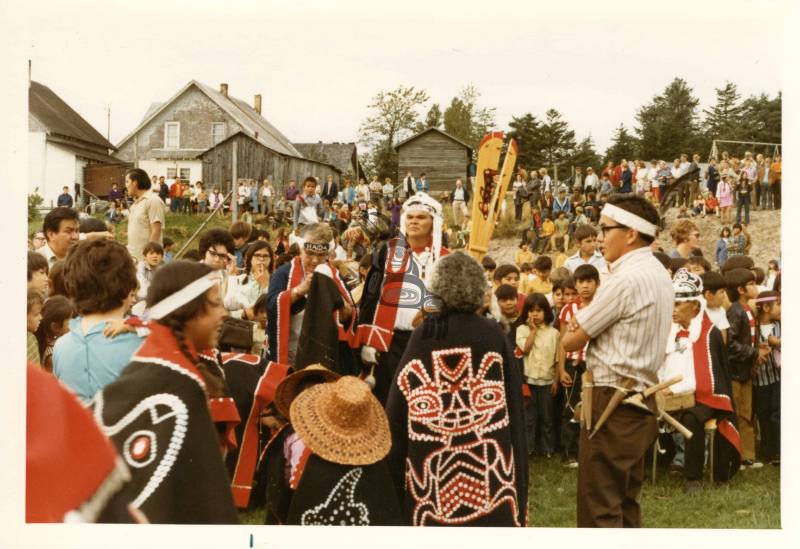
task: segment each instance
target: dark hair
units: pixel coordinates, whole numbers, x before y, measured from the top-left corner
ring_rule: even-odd
[[[622,194],[614,194],[607,199],[607,203],[614,205],[635,215],[657,226],[660,224],[660,217],[658,211],[652,203],[643,197],[630,193],[624,193]],[[649,245],[655,240],[655,236],[648,235],[637,231],[640,239],[645,243]]]
[[[699,265],[707,272],[713,270],[713,267],[708,260],[701,256],[697,255],[691,255],[687,260],[687,264]]]
[[[492,270],[496,269],[497,265],[493,258],[487,255],[488,256],[484,256],[481,262],[482,267],[486,270]]]
[[[64,266],[64,283],[68,296],[74,300],[78,312],[82,315],[113,310],[121,306],[130,293],[137,288],[136,270],[132,259],[125,246],[115,241],[101,238],[80,241],[66,258]]]
[[[42,318],[36,333],[39,349],[40,356],[43,356],[49,338],[53,336],[50,328],[51,324],[61,325],[64,320],[73,318],[76,313],[75,304],[68,298],[61,295],[57,295],[46,300],[42,309]]]
[[[172,245],[174,245],[174,240],[168,237],[164,237],[163,240],[163,247],[164,249]]]
[[[146,255],[153,252],[157,253],[163,256],[164,254],[164,250],[161,244],[157,242],[148,242],[144,247],[142,252],[142,256]]]
[[[670,259],[669,269],[673,275],[680,269],[686,266],[688,259],[680,257],[674,257]]]
[[[539,255],[535,260],[532,266],[534,270],[542,272],[552,270],[552,260],[549,256],[543,255]]]
[[[313,183],[316,187],[317,183],[316,178],[312,176],[309,176],[305,178],[303,182],[303,186],[304,186],[309,183]]]
[[[140,168],[133,168],[128,170],[125,174],[130,180],[136,182],[138,190],[147,190],[151,188],[151,182],[150,178],[144,170]]]
[[[755,275],[748,269],[740,268],[735,268],[725,273],[726,288],[729,299],[733,304],[737,301],[739,296],[738,289],[743,288],[750,282],[755,282]]]
[[[49,274],[49,266],[46,258],[41,254],[37,252],[29,251],[27,259],[27,281],[32,282],[32,276],[35,271],[44,270],[46,274]]]
[[[731,230],[729,227],[725,226],[724,228],[723,226],[720,232],[720,237],[724,239],[725,235],[724,233],[727,231],[729,237],[731,234]]]
[[[270,236],[268,231],[263,229],[253,229],[251,236],[251,241],[255,241],[261,239],[261,237],[264,237],[266,241],[270,241]]]
[[[86,217],[88,218],[81,219],[79,223],[79,229],[80,233],[105,232],[109,230],[107,224],[101,220],[93,217]]]
[[[544,323],[548,325],[552,324],[554,317],[553,311],[545,295],[540,293],[531,293],[526,298],[521,313],[514,324],[513,329],[527,323],[527,319],[530,311],[536,308],[543,310],[544,314]]]
[[[781,291],[781,281],[782,271],[779,271],[775,278],[772,290],[776,291],[780,293]]]
[[[206,363],[193,357],[188,348],[183,330],[186,322],[203,312],[206,306],[205,292],[158,320],[159,323],[169,328],[178,340],[179,347],[183,355],[198,368],[205,381],[209,397],[217,397],[222,395],[224,386],[222,379],[211,373]],[[212,272],[212,268],[203,263],[180,260],[176,260],[157,270],[147,292],[146,303],[149,308],[183,288],[192,282]]]
[[[270,260],[268,272],[273,273],[274,258],[274,254],[272,249],[268,242],[262,241],[254,241],[248,245],[248,248],[245,255],[245,268],[244,270],[245,276],[242,283],[247,284],[252,266],[252,260],[253,256],[258,250],[267,249]]]
[[[197,261],[197,262],[201,261],[201,256],[198,249],[192,249],[187,251],[183,255],[181,259],[189,261]]]
[[[523,262],[520,266],[520,271],[523,272],[529,272],[533,269],[531,263],[527,262]]]
[[[666,268],[664,269],[670,270],[670,265],[671,259],[668,254],[667,254],[662,251],[657,252],[653,252],[653,256]]]
[[[42,305],[44,304],[44,298],[39,292],[28,290],[27,293],[27,313],[31,313],[30,312],[33,306],[37,304]]]
[[[367,269],[371,268],[372,264],[372,260],[373,258],[371,253],[367,253],[363,255],[359,262],[359,268],[367,268]]]
[[[278,258],[274,262],[274,269],[276,270],[283,265],[287,263],[291,262],[294,256],[288,253],[279,254]]]
[[[205,232],[201,237],[198,244],[201,261],[205,257],[207,250],[218,245],[223,245],[226,249],[228,253],[233,254],[235,250],[235,245],[230,232],[226,230],[218,228],[214,228]]]
[[[66,207],[58,207],[53,209],[45,216],[42,229],[44,233],[46,240],[49,241],[48,232],[58,233],[60,230],[60,222],[66,220],[70,220],[79,221],[79,216],[77,211],[72,208]]]
[[[574,272],[573,277],[576,281],[593,280],[599,283],[600,279],[598,270],[595,266],[588,264],[584,264],[577,267]]]
[[[723,275],[734,269],[741,268],[748,270],[754,268],[754,262],[751,257],[744,255],[734,255],[726,260],[724,264],[719,268]]]
[[[229,231],[233,239],[237,239],[241,238],[246,241],[251,235],[252,231],[252,224],[242,221],[237,221],[231,224]]]
[[[592,226],[588,224],[580,224],[575,230],[573,234],[573,238],[575,242],[579,242],[587,238],[592,237],[597,237],[597,233],[596,229]]]
[[[496,268],[493,274],[493,280],[498,281],[502,280],[506,276],[515,272],[518,276],[520,272],[517,266],[512,264],[502,264]]]
[[[779,301],[781,296],[780,292],[770,290],[759,292],[758,299],[767,298],[773,298],[777,297]],[[766,312],[767,308],[771,309],[775,301],[767,301],[769,302],[759,303],[756,304],[758,312],[761,313]]]
[[[706,272],[700,275],[703,285],[703,290],[704,292],[708,291],[712,293],[715,293],[721,289],[725,289],[727,286],[725,279],[722,274],[708,269]]]
[[[743,228],[740,222],[735,222],[732,226],[733,229],[737,228],[741,231]]]
[[[761,285],[764,281],[766,277],[765,271],[761,268],[756,266],[751,269],[754,275],[756,284]]]
[[[262,293],[257,299],[254,304],[252,308],[255,315],[261,310],[267,310],[267,293]]]
[[[518,295],[517,289],[512,286],[508,284],[501,284],[495,291],[495,296],[498,300],[502,300],[517,299]]]
[[[575,290],[575,279],[571,276],[557,278],[553,283],[552,291],[554,292],[557,290],[562,290],[569,288]]]
[[[64,275],[65,260],[58,260],[49,269],[48,282],[49,280],[49,296],[52,297],[57,295],[61,295],[69,297],[69,295],[66,289]]]

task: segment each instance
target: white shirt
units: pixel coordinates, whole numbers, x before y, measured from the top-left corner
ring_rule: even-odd
[[[584,180],[584,188],[588,190],[593,189],[597,189],[599,185],[599,179],[596,174],[592,173],[587,175]]]
[[[572,273],[580,266],[584,264],[594,265],[601,274],[606,273],[608,269],[606,261],[602,253],[596,250],[590,257],[588,261],[584,260],[580,255],[580,250],[571,256],[565,261],[564,266],[566,268]]]
[[[706,311],[709,317],[714,324],[720,331],[727,330],[730,326],[724,307],[714,308],[707,307]]]
[[[273,190],[271,186],[264,186],[261,193],[262,197],[268,198],[272,196],[273,192]]]
[[[464,191],[463,187],[461,188],[456,188],[454,192],[453,199],[455,201],[463,201],[465,200],[464,195]]]

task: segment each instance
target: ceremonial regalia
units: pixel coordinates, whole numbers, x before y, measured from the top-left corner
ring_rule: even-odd
[[[300,255],[288,263],[283,265],[271,276],[268,291],[267,304],[270,353],[272,360],[284,364],[294,365],[298,341],[311,295],[299,299],[292,304],[291,299],[291,290],[301,284],[305,275]],[[354,343],[354,333],[356,321],[355,307],[344,282],[336,269],[328,263],[317,266],[317,271],[329,277],[339,290],[342,300],[348,302],[354,311],[348,322],[341,322],[338,311],[331,312],[331,321],[335,324],[339,340],[348,344]],[[316,307],[312,301],[313,313],[317,315]]]
[[[496,322],[471,313],[449,313],[429,316],[414,332],[403,356],[387,402],[387,412],[392,432],[392,444],[389,461],[396,488],[400,496],[407,525],[521,526],[526,524],[528,462],[520,371],[515,365],[512,348]]]
[[[101,429],[110,437],[131,472],[131,481],[122,489],[133,507],[142,510],[151,523],[238,523],[238,517],[231,494],[229,478],[223,462],[218,434],[213,423],[204,379],[197,367],[180,350],[178,341],[169,328],[157,323],[150,323],[151,333],[117,380],[98,392],[92,403],[93,414]]]

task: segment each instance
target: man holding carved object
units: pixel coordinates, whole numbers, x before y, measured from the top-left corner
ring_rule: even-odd
[[[686,442],[686,450],[684,472],[686,482],[684,490],[688,493],[696,493],[702,489],[702,478],[705,450],[705,426],[710,421],[716,425],[714,462],[710,464],[714,480],[727,481],[737,472],[740,462],[739,449],[739,434],[735,427],[730,378],[724,342],[722,336],[705,311],[701,278],[681,268],[672,280],[675,297],[672,327],[667,342],[665,362],[658,375],[661,380],[681,375],[681,381],[662,391],[665,409],[673,412],[692,435]]]
[[[586,368],[593,381],[584,385],[592,396],[582,403],[584,423],[580,434],[577,503],[577,526],[582,527],[639,527],[641,522],[638,498],[644,476],[644,457],[657,435],[656,417],[638,406],[623,404],[622,400],[657,384],[671,322],[673,292],[669,275],[648,247],[656,237],[659,220],[658,210],[644,198],[622,193],[610,198],[600,214],[600,241],[611,274],[599,289],[590,305],[576,312],[561,341],[565,351],[577,351],[589,342],[586,352]],[[649,392],[636,396],[652,413],[656,409],[653,395]]]

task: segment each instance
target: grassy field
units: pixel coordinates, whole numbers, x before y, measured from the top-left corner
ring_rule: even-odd
[[[780,528],[780,469],[772,466],[766,466],[760,470],[741,470],[730,483],[714,486],[706,485],[702,492],[691,496],[683,493],[683,476],[659,468],[655,485],[648,480],[642,490],[641,499],[643,527],[652,528],[724,528],[751,529]],[[577,470],[564,467],[559,458],[532,458],[529,465],[529,521],[531,527],[547,527],[568,528],[575,527]],[[262,509],[240,514],[243,524],[263,524],[264,514]]]

